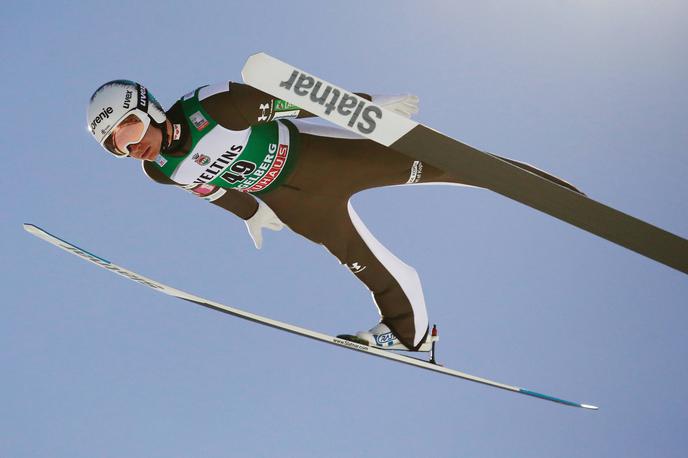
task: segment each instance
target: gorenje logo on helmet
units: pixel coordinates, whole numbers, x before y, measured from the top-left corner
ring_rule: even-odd
[[[90,127],[92,132],[95,132],[95,127],[96,129],[97,124],[99,124],[104,120],[109,118],[109,117],[113,112],[114,111],[112,107],[106,107],[108,108],[103,108],[101,112],[95,117],[91,123]]]
[[[288,90],[300,97],[309,97],[311,101],[324,106],[326,116],[336,109],[337,114],[349,117],[348,126],[354,128],[364,134],[371,134],[377,127],[375,119],[380,120],[383,114],[379,107],[372,105],[366,100],[354,95],[343,93],[329,85],[323,86],[324,82],[302,72],[294,70],[287,81],[280,82],[279,86]],[[360,117],[361,121],[357,122]]]

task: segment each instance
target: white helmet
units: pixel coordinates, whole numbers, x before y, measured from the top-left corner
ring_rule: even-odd
[[[115,156],[122,157],[129,154],[120,151],[110,145],[108,140],[115,128],[129,115],[135,115],[144,122],[147,129],[150,120],[157,126],[164,124],[166,120],[165,112],[162,107],[148,90],[143,86],[133,81],[127,80],[115,80],[104,84],[97,89],[91,97],[87,112],[88,128],[98,143]],[[141,135],[141,138],[145,133],[145,128]],[[161,132],[166,133],[164,127]]]

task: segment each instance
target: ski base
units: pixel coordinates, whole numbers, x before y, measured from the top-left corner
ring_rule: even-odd
[[[33,235],[85,260],[89,261],[105,269],[165,294],[253,322],[341,347],[442,374],[525,395],[569,406],[594,410],[599,409],[592,405],[573,402],[533,391],[475,376],[441,366],[434,362],[434,347],[431,353],[431,361],[427,361],[417,358],[400,354],[387,350],[383,350],[275,320],[212,301],[163,284],[120,266],[49,233],[33,224],[23,224],[24,229]]]

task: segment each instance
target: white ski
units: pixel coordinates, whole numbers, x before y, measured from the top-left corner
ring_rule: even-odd
[[[544,178],[526,169],[489,153],[483,152],[393,112],[384,109],[348,91],[263,53],[250,56],[242,71],[242,77],[247,84],[300,107],[320,117],[414,158],[428,163],[451,173],[466,184],[486,188],[527,205],[680,271],[688,274],[688,240],[654,226],[595,201],[562,185]]]
[[[389,351],[378,349],[296,326],[248,312],[213,301],[170,287],[127,269],[114,264],[109,261],[55,236],[32,224],[24,224],[24,229],[30,233],[62,249],[112,272],[166,294],[203,306],[241,318],[274,328],[367,354],[447,375],[522,394],[570,406],[596,410],[595,406],[573,402],[513,386],[470,375],[429,362]]]

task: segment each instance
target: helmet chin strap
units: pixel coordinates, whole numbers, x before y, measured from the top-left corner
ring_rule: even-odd
[[[169,136],[167,133],[167,126],[166,122],[160,123],[156,123],[151,117],[151,122],[158,128],[159,128],[162,134],[160,153],[167,153],[171,143]]]

